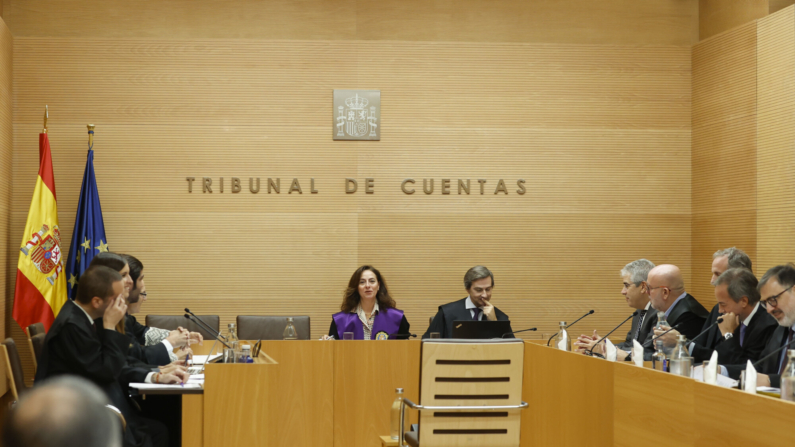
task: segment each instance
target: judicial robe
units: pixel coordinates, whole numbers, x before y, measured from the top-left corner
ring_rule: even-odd
[[[709,313],[692,295],[686,294],[671,310],[667,318],[668,325],[672,327],[678,325],[677,331],[689,339],[693,338],[700,333]],[[644,358],[651,359],[651,356],[654,352],[654,343],[650,343],[655,333],[652,329],[644,342]],[[655,311],[650,322],[653,328],[657,323],[657,316]]]
[[[429,327],[422,339],[430,338],[430,333],[435,332],[440,333],[440,338],[452,338],[453,328],[453,322],[459,320],[472,321],[472,315],[469,309],[466,308],[466,304],[467,297],[441,306],[440,305],[436,315],[431,322]],[[509,321],[509,317],[495,306],[494,311],[498,321]],[[512,334],[504,338],[516,338]],[[513,331],[509,325],[509,332]]]
[[[633,316],[630,330],[627,335],[625,341],[616,345],[616,347],[630,353],[634,345],[632,340],[636,340],[641,344],[646,340],[649,334],[653,332],[654,325],[656,324],[656,311],[653,307],[649,306],[649,309],[647,309],[637,338],[633,337],[637,330],[637,327],[640,322],[640,314]],[[653,350],[644,349],[644,360],[649,361],[653,353]],[[631,354],[628,354],[624,360],[629,362],[631,359]]]
[[[778,353],[755,367],[758,373],[765,374],[769,376],[771,387],[780,388],[780,379],[781,353]],[[770,337],[764,349],[759,356],[760,360],[785,344],[789,335],[789,327],[781,326],[777,324],[777,326]],[[745,370],[747,362],[743,364],[725,365],[731,378],[739,380],[741,372]],[[787,361],[785,356],[784,362]]]
[[[129,314],[125,316],[125,333],[130,339],[128,355],[146,364],[162,366],[169,364],[171,361],[167,347],[162,343],[158,343],[150,346],[146,346],[145,334],[149,327],[139,324],[135,317]]]
[[[149,446],[151,441],[146,434],[145,424],[139,419],[129,403],[128,396],[123,390],[120,381],[143,381],[148,371],[129,367],[125,360],[130,338],[114,330],[109,330],[102,327],[101,320],[94,326],[83,310],[71,300],[67,300],[47,333],[39,360],[35,381],[38,383],[50,377],[66,374],[79,376],[91,381],[102,389],[108,396],[112,404],[121,411],[127,422],[127,429],[124,434],[124,447]]]
[[[379,309],[374,319],[373,326],[371,333],[371,340],[375,340],[380,338],[389,339],[407,338],[409,332],[410,326],[402,311],[394,308]],[[338,340],[342,340],[344,332],[353,332],[354,336],[354,340],[363,340],[364,336],[363,325],[356,312],[340,312],[333,315],[329,335],[334,335]]]

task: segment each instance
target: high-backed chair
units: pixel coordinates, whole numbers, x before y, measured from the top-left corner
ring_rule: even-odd
[[[287,323],[287,316],[237,316],[237,324],[238,338],[242,340],[279,340],[283,339],[283,333]],[[293,316],[293,323],[299,340],[309,340],[311,332],[310,329],[310,316]]]
[[[496,446],[507,447],[520,446],[520,411],[528,406],[521,398],[522,392],[524,344],[521,339],[479,340],[427,339],[422,341],[421,383],[420,405],[404,398],[401,422],[405,419],[405,407],[412,408],[420,411],[419,431],[404,433],[402,422],[400,445],[431,447],[444,446]]]
[[[34,366],[34,375],[37,370],[37,366],[44,344],[46,334],[42,333],[39,333],[30,338],[30,342],[33,354]]]
[[[9,337],[4,340],[2,344],[5,350],[7,368],[7,372],[11,377],[11,390],[15,401],[27,392],[27,387],[25,383],[23,370],[17,347],[13,339]]]
[[[162,329],[173,330],[182,327],[192,332],[197,332],[201,333],[205,340],[213,340],[215,336],[201,326],[185,318],[184,315],[147,315],[145,319],[145,325]],[[219,328],[220,320],[218,315],[198,315],[198,317],[214,330],[218,332]]]
[[[38,334],[42,333],[42,334],[46,333],[43,323],[39,322],[28,326],[27,331],[29,337],[32,337]]]

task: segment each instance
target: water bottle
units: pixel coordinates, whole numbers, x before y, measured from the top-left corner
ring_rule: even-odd
[[[668,372],[668,359],[665,352],[664,343],[661,338],[654,341],[655,352],[652,357],[652,368],[659,371]],[[654,330],[666,330],[670,329],[664,312],[658,310],[657,315],[657,323],[654,328]]]
[[[238,362],[236,363],[253,363],[253,359],[251,356],[251,346],[249,345],[242,345],[242,348],[241,355]]]
[[[668,323],[664,312],[658,310],[657,315],[657,323],[654,328],[655,332],[656,330],[665,331],[671,328]],[[663,352],[667,355],[671,355],[671,350],[664,346],[664,342],[662,338],[658,338],[655,342],[655,349],[659,352]]]
[[[673,351],[669,360],[669,369],[672,374],[680,375],[686,377],[691,377],[691,373],[693,360],[689,353],[688,349],[686,345],[688,339],[683,335],[678,335],[677,344]]]
[[[231,347],[224,351],[230,351],[230,356],[226,360],[227,363],[235,363],[239,357],[240,351],[240,345],[239,340],[236,334],[236,327],[235,323],[229,323],[228,326],[227,344]]]
[[[298,340],[297,334],[295,328],[293,324],[293,317],[287,317],[287,324],[283,332],[283,340]]]
[[[566,351],[571,351],[571,341],[568,335],[566,328],[566,321],[559,322],[559,331],[555,339],[555,348]]]
[[[795,401],[795,350],[788,350],[787,355],[788,359],[784,370],[780,377],[781,395],[781,399],[791,401]]]
[[[398,440],[402,427],[400,427],[400,420],[401,406],[403,398],[403,388],[396,388],[396,397],[392,405],[391,410],[391,414],[390,435],[393,440]]]

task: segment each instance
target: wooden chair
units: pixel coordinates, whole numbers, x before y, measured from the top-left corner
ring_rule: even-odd
[[[520,446],[520,411],[529,405],[521,400],[522,392],[524,343],[520,339],[488,340],[425,339],[422,345],[421,382],[420,405],[404,398],[401,414],[401,433],[399,444],[428,447],[453,446],[476,446],[511,447]],[[403,433],[406,407],[420,411],[419,432]]]
[[[34,344],[33,338],[38,335],[41,335],[40,340],[41,338],[39,349],[43,346],[44,335],[46,336],[43,323],[35,323],[27,327],[26,331],[28,336],[28,343],[30,351],[33,353],[34,377],[37,370],[39,351],[36,350],[37,348]]]
[[[5,339],[2,345],[6,362],[6,373],[13,380],[10,380],[11,389],[14,401],[18,401],[20,397],[27,392],[27,387],[25,384],[22,366],[17,347],[13,339],[9,337],[10,338]]]
[[[283,339],[283,333],[287,323],[287,316],[238,316],[236,320],[237,322],[237,335],[240,340],[279,340]],[[293,323],[299,340],[310,340],[310,316],[293,316]]]
[[[34,377],[37,370],[38,360],[39,360],[44,344],[46,334],[42,333],[39,333],[28,339],[31,346],[33,354],[34,366]]]
[[[162,329],[173,330],[182,327],[192,332],[200,332],[205,340],[214,340],[216,336],[201,326],[185,318],[184,315],[147,315],[145,319],[145,325]],[[206,323],[211,328],[218,332],[220,323],[219,315],[198,315],[199,318]]]

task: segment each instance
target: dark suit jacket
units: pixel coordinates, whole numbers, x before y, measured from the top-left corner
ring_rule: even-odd
[[[124,437],[124,446],[139,446],[148,441],[142,424],[130,406],[126,394],[122,389],[119,380],[126,377],[145,378],[147,371],[130,369],[127,365],[126,354],[129,343],[128,337],[114,330],[103,329],[100,318],[95,328],[80,307],[70,300],[66,301],[46,336],[39,361],[36,376],[36,384],[47,378],[64,374],[76,375],[91,381],[100,387],[108,396],[112,404],[122,412],[128,424]]]
[[[125,333],[130,339],[128,355],[133,358],[146,364],[163,366],[171,362],[167,347],[162,343],[157,343],[156,345],[146,346],[145,333],[149,328],[137,322],[136,318],[131,315],[125,315]]]
[[[770,379],[771,387],[780,387],[780,377],[779,373],[781,354],[779,353],[765,361],[756,367],[757,373],[767,374]],[[760,353],[759,358],[763,358],[777,349],[781,348],[785,344],[789,334],[789,327],[777,325],[765,346],[764,350]],[[729,376],[735,379],[739,379],[741,371],[744,371],[747,365],[747,362],[743,364],[725,365],[729,373]]]
[[[733,333],[733,338],[726,340],[717,325],[710,328],[708,332],[695,342],[692,354],[696,363],[702,362],[710,358],[713,351],[717,351],[719,363],[724,365],[735,364],[746,364],[747,360],[755,361],[760,358],[761,353],[778,325],[775,319],[771,316],[760,306],[752,318],[747,328],[743,346],[740,346],[740,327],[738,326]],[[702,330],[705,330],[716,321],[720,315],[717,304],[713,309]]]
[[[692,295],[688,294],[674,306],[667,318],[668,324],[672,327],[678,325],[677,331],[685,336],[689,339],[693,338],[700,333],[709,313]],[[655,333],[652,329],[644,341],[644,360],[651,360],[651,356],[654,352],[654,343],[650,343]],[[656,312],[653,316],[652,328],[657,325],[657,317]]]
[[[423,339],[430,338],[430,333],[435,332],[441,333],[440,338],[452,338],[453,326],[453,322],[457,320],[472,320],[471,312],[466,307],[466,303],[466,298],[440,306],[438,311],[425,334],[423,335]],[[494,310],[498,321],[509,321],[509,317],[495,306]],[[515,338],[512,334],[505,338]]]
[[[648,338],[650,333],[653,335],[653,329],[656,323],[656,310],[650,306],[644,317],[640,332],[637,339],[641,344]],[[633,316],[630,332],[629,330],[625,341],[616,345],[617,348],[630,353],[633,346],[633,337],[640,319],[640,314]],[[649,361],[654,350],[644,349],[644,360]],[[629,355],[624,359],[628,362],[631,358],[631,355]]]

